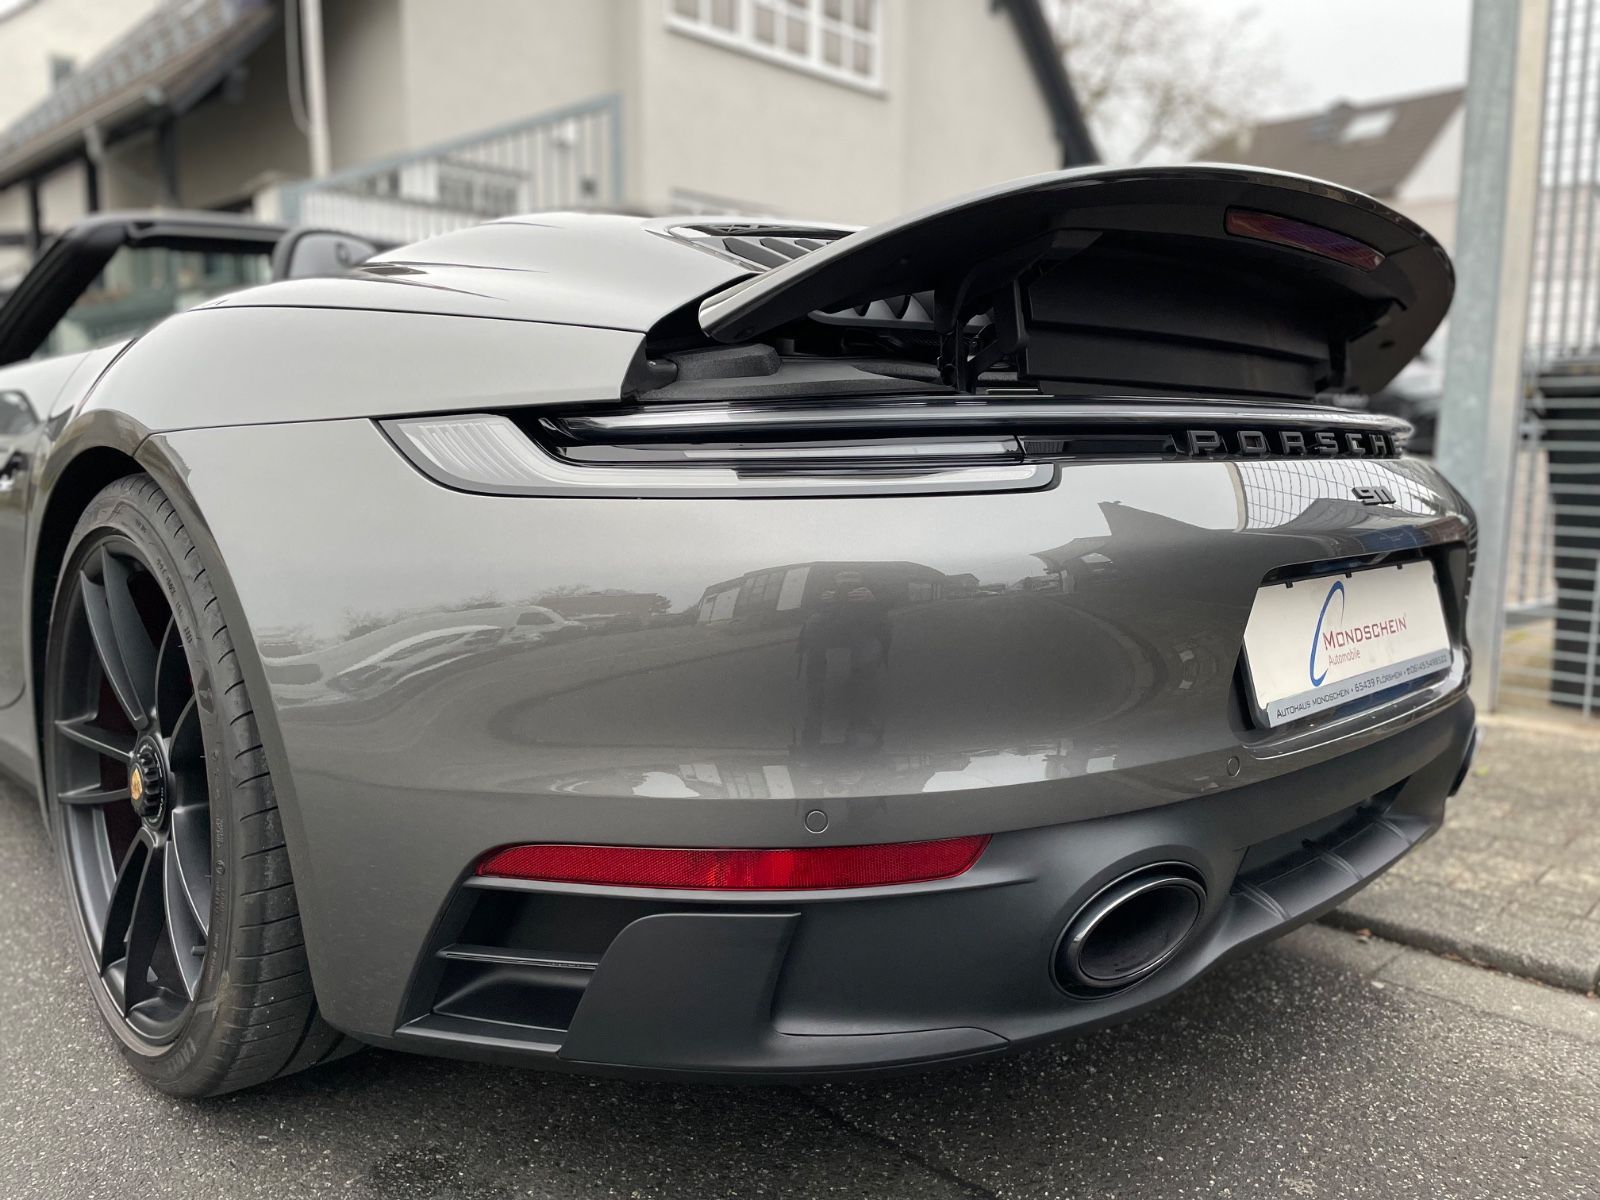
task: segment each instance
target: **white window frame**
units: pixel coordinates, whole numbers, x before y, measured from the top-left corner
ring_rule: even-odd
[[[1348,118],[1338,134],[1338,141],[1342,144],[1355,144],[1382,140],[1392,132],[1399,115],[1397,105],[1384,108],[1375,108],[1357,113]]]
[[[687,17],[675,11],[676,0],[663,0],[667,27],[672,31],[873,94],[884,93],[883,77],[885,0],[875,0],[874,27],[864,33],[847,22],[840,22],[826,16],[823,0],[806,0],[807,49],[804,55],[795,54],[781,45],[768,46],[755,39],[756,0],[734,0],[737,30],[730,32],[711,24],[710,9],[715,0],[698,0],[702,18]],[[827,63],[823,55],[823,33],[838,27],[847,40],[853,38],[867,41],[872,47],[872,74],[866,75]],[[766,0],[767,6],[781,12],[788,0]]]

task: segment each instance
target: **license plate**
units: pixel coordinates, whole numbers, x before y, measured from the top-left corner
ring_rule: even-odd
[[[1387,689],[1413,683],[1450,666],[1452,650],[1434,565],[1423,561],[1267,586],[1258,589],[1245,634],[1245,658],[1258,716],[1269,726],[1278,726]]]

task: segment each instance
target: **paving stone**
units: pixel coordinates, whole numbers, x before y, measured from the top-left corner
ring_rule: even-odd
[[[1451,802],[1444,829],[1328,919],[1331,925],[1365,929],[1404,944],[1456,955],[1565,988],[1591,992],[1600,976],[1600,723],[1592,729],[1574,724],[1488,717],[1477,762],[1460,794]]]
[[[1513,898],[1513,903],[1544,909],[1554,914],[1570,917],[1586,917],[1600,902],[1600,895],[1590,892],[1573,892],[1562,888],[1549,886],[1542,882],[1532,888],[1524,891]]]
[[[1546,870],[1539,878],[1541,889],[1547,887],[1559,889],[1588,896],[1592,899],[1600,897],[1600,870],[1561,865],[1557,865]]]
[[[1600,1002],[1552,988],[1531,988],[1526,982],[1464,963],[1397,947],[1393,954],[1372,953],[1382,963],[1372,975],[1380,981],[1425,992],[1486,1013],[1538,1027],[1556,1029],[1587,1042],[1600,1044]],[[1319,945],[1317,951],[1327,957],[1329,952]]]
[[[1592,990],[1600,973],[1600,924],[1554,914],[1528,906],[1512,905],[1471,932],[1470,957],[1516,974],[1584,992]]]

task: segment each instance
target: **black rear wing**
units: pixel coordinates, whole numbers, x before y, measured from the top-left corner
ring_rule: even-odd
[[[1014,181],[846,236],[705,299],[698,312],[703,332],[719,342],[745,342],[805,318],[892,297],[930,293],[944,381],[967,390],[984,370],[1004,358],[1017,364],[1019,376],[1054,391],[1209,392],[1303,399],[1331,391],[1376,392],[1414,356],[1444,318],[1453,294],[1453,271],[1443,248],[1420,227],[1372,198],[1330,183],[1251,167],[1193,166],[1065,171]]]

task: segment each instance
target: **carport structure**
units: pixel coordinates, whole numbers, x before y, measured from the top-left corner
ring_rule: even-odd
[[[281,16],[270,0],[192,0],[188,4],[162,4],[99,55],[66,78],[47,97],[0,132],[0,194],[17,187],[26,194],[22,228],[0,229],[0,238],[24,245],[34,255],[49,235],[43,197],[46,187],[76,173],[82,184],[82,211],[98,212],[104,205],[157,204],[173,208],[184,204],[180,152],[183,124],[204,104],[239,88],[244,63],[272,33]],[[105,168],[113,157],[141,184],[131,195],[105,194]]]

